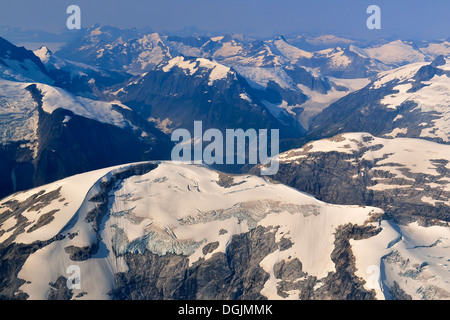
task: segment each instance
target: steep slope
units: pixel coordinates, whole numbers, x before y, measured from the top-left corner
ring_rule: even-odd
[[[285,186],[251,176],[229,176],[198,166],[163,163],[141,163],[101,170],[76,176],[4,199],[0,203],[0,251],[1,271],[0,294],[4,297],[39,299],[321,299],[381,299],[401,293],[406,297],[421,285],[423,291],[433,287],[436,292],[423,298],[448,298],[448,273],[442,273],[439,258],[426,258],[429,253],[436,253],[448,244],[448,227],[438,227],[431,233],[423,228],[412,226],[399,229],[393,224],[376,222],[382,213],[378,208],[329,205]],[[404,285],[404,278],[384,266],[405,267],[393,259],[396,252],[413,263],[422,263],[419,275]],[[65,281],[78,266],[80,271],[79,288],[68,288]],[[437,239],[436,245],[416,251],[407,246],[413,243],[419,247],[428,241]],[[378,276],[373,274],[373,268],[381,268]]]
[[[450,86],[449,59],[439,55],[432,63],[416,63],[404,66],[394,70],[380,73],[374,81],[362,89],[349,94],[331,105],[313,119],[311,125],[311,139],[318,139],[335,135],[342,132],[353,132],[366,131],[377,136],[421,138],[448,144],[450,135],[450,120],[448,111]]]
[[[346,133],[327,139],[310,142],[301,148],[288,151],[279,155],[280,166],[277,174],[273,178],[298,189],[312,194],[322,200],[332,203],[370,205],[384,209],[389,218],[404,223],[419,221],[426,225],[450,220],[450,150],[449,146],[419,139],[402,138],[388,139],[378,138],[366,133]]]
[[[117,102],[107,103],[76,96],[62,89],[39,83],[25,83],[0,80],[0,164],[0,174],[2,178],[0,184],[0,196],[60,179],[78,173],[113,165],[132,161],[158,159],[168,159],[172,145],[167,136],[134,113],[127,107]]]
[[[282,108],[269,108],[263,102],[282,103],[282,97],[274,91],[253,89],[247,82],[232,69],[216,62],[202,58],[191,58],[177,57],[151,71],[131,80],[128,84],[115,93],[118,99],[129,106],[143,117],[155,122],[169,132],[175,128],[184,128],[192,131],[194,120],[203,121],[203,128],[216,128],[220,130],[241,128],[245,130],[251,128],[256,129],[269,128],[280,129],[280,136],[285,137],[300,136],[304,134],[303,128]]]
[[[0,77],[3,79],[15,81],[36,81],[49,84],[53,84],[46,69],[38,57],[35,56],[32,51],[28,50],[23,47],[18,47],[0,37]]]

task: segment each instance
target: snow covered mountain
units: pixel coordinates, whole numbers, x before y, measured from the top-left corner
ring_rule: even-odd
[[[283,98],[274,90],[256,89],[250,86],[248,82],[231,68],[204,58],[186,58],[179,56],[160,66],[133,79],[114,93],[114,97],[127,105],[144,118],[156,123],[159,127],[167,132],[179,127],[192,130],[194,121],[203,121],[204,128],[215,128],[222,130],[229,128],[254,129],[269,128],[280,129],[280,136],[285,137],[298,137],[304,135],[304,130],[298,122],[283,108],[278,106],[282,104]]]
[[[350,45],[355,45],[364,44],[356,40],[345,38],[334,35],[328,34],[316,36],[306,35],[308,34],[300,35],[295,34],[293,35],[286,36],[287,41],[293,45],[304,50],[311,51],[318,51],[338,47],[346,47]]]
[[[6,40],[0,37],[0,74],[1,78],[14,81],[36,81],[48,84],[52,84],[53,82],[50,78],[46,69],[40,60],[34,55],[32,51],[28,50],[23,47],[17,47]]]
[[[73,95],[63,89],[40,83],[8,81],[0,79],[0,164],[0,196],[4,196],[13,192],[26,189],[63,178],[74,174],[117,164],[146,159],[168,159],[172,145],[168,137],[149,123],[141,118],[130,109],[119,102],[104,102]]]
[[[420,139],[403,138],[385,139],[375,137],[367,133],[344,133],[328,139],[309,142],[301,148],[287,151],[279,155],[280,166],[279,171],[273,178],[302,191],[307,192],[326,202],[342,204],[354,204],[375,206],[384,209],[391,219],[404,223],[419,221],[424,224],[432,224],[438,221],[450,222],[450,146]]]
[[[261,178],[247,175],[231,176],[199,166],[147,162],[99,170],[72,177],[3,199],[0,203],[0,255],[1,259],[0,296],[9,298],[54,299],[296,299],[362,299],[411,297],[428,299],[449,297],[448,267],[444,259],[449,237],[449,227],[437,226],[426,228],[413,224],[402,226],[382,220],[382,210],[371,207],[330,205],[280,184],[274,184]],[[66,283],[75,267],[80,269],[79,287],[68,288]]]
[[[87,63],[104,69],[124,71],[134,74],[138,74],[153,68],[161,62],[168,61],[171,57],[168,47],[163,42],[159,35],[155,33],[141,35],[136,29],[120,29],[106,26],[95,25],[85,31],[83,36],[70,43],[57,52],[56,55],[67,60]]]
[[[392,137],[404,137],[421,138],[447,144],[450,142],[450,120],[448,111],[450,86],[450,59],[439,55],[432,63],[422,62],[410,64],[393,70],[380,73],[369,85],[342,98],[325,109],[312,120],[310,134],[312,139],[332,136],[342,132],[356,132],[365,131],[377,136]]]
[[[196,57],[209,60],[213,64],[218,63],[232,69],[246,80],[253,87],[259,90],[271,92],[279,98],[266,100],[264,104],[269,112],[276,117],[281,113],[284,122],[289,123],[293,120],[307,130],[310,119],[332,103],[367,84],[367,78],[396,66],[390,61],[384,62],[377,59],[376,54],[369,54],[369,49],[358,48],[351,42],[344,42],[345,46],[310,52],[299,48],[291,44],[282,36],[267,40],[256,40],[247,38],[241,35],[228,35],[213,37],[187,37],[167,36],[154,33],[141,34],[134,30],[123,30],[95,25],[89,29],[82,38],[68,44],[56,54],[62,58],[95,65],[100,68],[122,70],[137,75],[158,70],[173,59]],[[408,49],[416,50],[405,45],[404,51],[395,54],[401,54]],[[325,36],[324,41],[330,40]]]
[[[103,91],[108,87],[119,84],[131,78],[131,75],[124,72],[111,71],[78,62],[74,62],[62,59],[53,54],[47,47],[43,46],[39,49],[33,52],[42,62],[46,68],[50,78],[54,79],[54,85],[65,89],[76,94],[97,99],[96,95],[101,96]]]
[[[361,50],[368,56],[373,59],[380,61],[387,65],[398,67],[404,65],[412,63],[421,62],[427,61],[427,56],[423,53],[413,43],[399,40],[377,46],[367,48]]]

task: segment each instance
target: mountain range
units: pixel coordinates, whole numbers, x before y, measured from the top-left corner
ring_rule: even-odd
[[[44,46],[34,52],[0,39],[0,299],[395,299],[449,299],[450,146],[450,45],[448,40],[424,41],[397,40],[368,43],[327,34],[319,36],[289,35],[257,40],[237,33],[218,36],[171,35],[94,24],[55,52]],[[201,121],[204,130],[214,128],[223,133],[228,129],[279,129],[280,137],[279,171],[273,176],[259,176],[263,165],[213,166],[202,164],[177,164],[170,161],[174,144],[170,135],[177,129],[194,130],[194,121]],[[76,265],[81,271],[81,287],[70,287],[68,269]]]

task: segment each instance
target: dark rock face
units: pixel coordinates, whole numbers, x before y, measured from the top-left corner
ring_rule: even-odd
[[[116,274],[116,288],[111,294],[114,299],[186,299],[209,300],[213,299],[238,300],[254,300],[267,299],[260,293],[270,275],[262,269],[259,264],[267,255],[280,248],[280,244],[275,242],[275,233],[268,228],[258,227],[248,232],[234,236],[229,244],[225,253],[217,253],[207,260],[201,259],[190,266],[188,258],[183,256],[171,254],[160,256],[146,251],[142,254],[126,253],[124,257],[129,268],[128,272]],[[278,286],[278,295],[287,297],[286,291],[299,290],[299,299],[374,299],[374,292],[365,290],[363,286],[364,282],[357,278],[354,274],[354,260],[349,243],[350,238],[359,239],[372,236],[378,232],[369,228],[363,228],[350,225],[340,228],[336,235],[335,248],[332,255],[332,259],[336,265],[337,273],[332,272],[325,278],[320,280],[302,271],[302,264],[297,258],[287,262],[283,261],[276,265],[274,270],[276,278],[281,280]],[[313,288],[318,283],[323,285],[318,288]]]
[[[327,278],[323,281],[324,285],[319,288],[318,294],[321,298],[324,294],[332,299],[361,300],[371,300],[375,299],[375,295],[374,291],[368,291],[363,288],[364,281],[358,278],[354,273],[356,270],[354,263],[355,259],[353,255],[349,241],[351,239],[359,240],[371,237],[377,234],[380,230],[374,227],[362,227],[350,224],[348,224],[337,228],[335,239],[335,248],[331,254],[331,258],[335,264],[337,272],[329,274]]]
[[[18,274],[29,256],[33,253],[42,248],[49,245],[55,241],[59,241],[65,237],[58,235],[47,241],[37,241],[29,245],[19,244],[12,244],[0,243],[0,300],[19,299],[27,299],[29,295],[19,290],[20,286],[26,282],[18,278]]]
[[[99,246],[99,241],[95,241],[93,245],[84,247],[69,246],[65,248],[65,252],[69,254],[69,256],[72,261],[84,261],[90,258],[98,252]]]
[[[394,281],[394,285],[390,288],[390,293],[389,291],[392,300],[412,300],[412,297],[405,293],[403,289],[401,289],[397,282]]]
[[[335,265],[336,271],[327,273],[329,274],[322,280],[301,271],[301,262],[297,260],[293,260],[288,263],[280,262],[276,267],[275,273],[281,280],[278,289],[278,294],[283,297],[287,297],[287,291],[294,290],[299,290],[299,299],[306,300],[375,300],[375,292],[366,290],[363,286],[365,282],[355,275],[355,259],[353,255],[349,241],[351,239],[357,240],[371,237],[377,234],[380,230],[373,227],[363,227],[350,224],[338,227],[335,234],[335,248],[331,254],[331,258]]]
[[[362,158],[363,154],[368,150],[363,148],[358,152],[351,154],[335,152],[310,152],[307,157],[291,163],[280,163],[279,172],[270,178],[308,193],[325,202],[338,204],[375,206],[383,209],[387,218],[399,223],[409,223],[417,220],[423,225],[435,224],[437,220],[450,222],[450,208],[443,203],[450,197],[450,193],[442,190],[440,179],[449,177],[450,171],[445,167],[448,161],[444,159],[433,161],[441,175],[434,175],[418,173],[414,173],[406,169],[401,171],[408,179],[394,177],[385,169],[377,168],[377,163],[384,159],[369,161]],[[381,177],[388,184],[396,185],[392,188],[378,189],[371,189]],[[438,200],[434,205],[423,201],[421,197],[429,197]],[[259,167],[255,167],[248,172],[259,175]],[[371,150],[376,150],[377,146],[372,146]],[[418,185],[424,187],[418,189]]]
[[[67,284],[67,280],[64,276],[60,276],[56,281],[55,283],[50,283],[51,290],[50,291],[48,295],[48,300],[71,300],[73,296],[73,294],[72,290],[68,288]]]
[[[204,129],[215,128],[225,132],[226,129],[280,129],[280,137],[298,137],[304,134],[304,129],[291,118],[287,117],[282,119],[291,122],[285,123],[274,117],[261,103],[261,99],[277,102],[281,102],[281,96],[274,90],[258,91],[251,88],[245,79],[234,73],[229,73],[227,78],[214,81],[212,85],[208,84],[211,70],[200,67],[195,76],[186,74],[184,69],[174,67],[166,73],[161,69],[148,72],[141,80],[138,85],[132,83],[124,88],[125,92],[119,96],[120,100],[146,119],[153,118],[160,122],[168,118],[170,125],[168,129],[183,128],[193,132],[194,121],[202,121]],[[247,94],[252,98],[253,103],[241,98],[240,94]],[[192,59],[190,63],[199,63]]]
[[[259,294],[269,276],[258,264],[268,254],[276,250],[275,235],[264,228],[258,227],[247,233],[234,236],[225,253],[216,253],[210,259],[197,261],[190,267],[188,258],[184,256],[169,254],[161,256],[146,251],[142,254],[125,253],[125,259],[130,271],[116,275],[116,288],[112,294],[113,299],[233,299],[244,299],[259,300],[265,298]]]
[[[59,109],[50,114],[40,112],[40,121],[38,133],[40,146],[37,159],[35,160],[36,166],[34,178],[35,186],[50,182],[79,173],[125,163],[155,159],[168,159],[171,145],[167,137],[162,141],[157,140],[165,136],[161,133],[146,141],[142,141],[132,132],[113,126],[75,115],[71,112],[63,109]],[[65,115],[70,115],[71,119],[68,123],[62,124]]]
[[[307,87],[312,90],[320,93],[325,94],[330,90],[331,90],[332,86],[328,79],[324,77],[315,77],[309,72],[305,69],[301,67],[293,67],[291,68],[285,68],[286,73],[293,79],[295,83],[301,84]]]
[[[274,268],[274,273],[276,278],[291,281],[293,281],[305,275],[307,275],[306,274],[302,272],[302,264],[296,257],[294,260],[287,262],[287,263],[283,260],[275,265]]]
[[[446,64],[445,57],[442,55],[440,55],[436,57],[431,64],[432,67],[438,67]]]
[[[216,241],[208,244],[203,247],[202,252],[205,255],[212,252],[218,248],[219,244],[220,243]]]
[[[35,56],[33,52],[22,47],[18,47],[9,42],[3,38],[0,37],[0,64],[8,67],[8,65],[3,59],[15,60],[20,62],[24,62],[26,60],[30,60],[34,65],[36,70],[40,72],[44,75],[49,75],[45,67],[37,56]]]

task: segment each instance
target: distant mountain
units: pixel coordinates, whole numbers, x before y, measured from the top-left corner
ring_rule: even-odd
[[[342,132],[355,132],[366,131],[376,136],[421,138],[447,144],[450,143],[450,127],[447,109],[449,101],[448,93],[450,89],[450,59],[440,56],[432,63],[421,62],[407,65],[393,70],[380,73],[369,85],[342,98],[325,109],[312,120],[310,131],[311,139],[332,136]]]
[[[321,35],[317,36],[303,35],[290,35],[285,37],[288,42],[297,47],[309,51],[318,51],[331,48],[340,47],[346,47],[352,44],[357,46],[361,42],[354,40],[345,38],[334,35]]]
[[[251,128],[257,129],[268,128],[280,129],[280,137],[297,137],[303,135],[305,131],[297,121],[291,117],[285,109],[276,106],[282,102],[282,97],[276,90],[258,90],[251,87],[246,80],[229,67],[203,58],[192,58],[176,57],[168,62],[134,79],[114,93],[115,97],[130,107],[144,118],[155,122],[169,131],[175,128],[184,128],[192,131],[194,121],[203,121],[204,128],[216,128],[220,130],[241,128],[245,130]]]
[[[71,92],[88,97],[95,98],[98,96],[102,96],[103,91],[107,89],[108,87],[119,84],[131,78],[131,75],[124,72],[106,70],[99,67],[92,66],[78,62],[74,62],[60,58],[53,54],[47,47],[44,46],[39,49],[34,51],[34,55],[38,56],[48,71],[49,77],[54,80],[54,85],[65,89]]]
[[[433,59],[437,58],[439,55],[450,56],[450,40],[445,40],[447,41],[439,42],[430,42],[425,44],[421,44],[420,49],[420,51],[427,55],[428,56]]]
[[[310,42],[327,43],[329,48],[317,51],[309,51],[301,49],[290,43],[295,37],[288,40],[282,36],[267,40],[256,40],[235,34],[214,37],[161,35],[156,33],[142,34],[135,30],[124,30],[96,25],[89,29],[82,38],[69,44],[56,54],[63,58],[92,64],[99,68],[120,70],[133,73],[138,77],[145,72],[152,74],[173,59],[186,58],[202,58],[231,68],[246,80],[252,88],[258,91],[269,92],[272,98],[268,99],[260,99],[267,111],[277,118],[280,114],[283,122],[290,125],[293,121],[304,129],[309,130],[311,118],[344,96],[367,85],[369,79],[384,71],[413,62],[431,60],[432,52],[445,50],[445,42],[440,48],[434,47],[426,53],[421,51],[425,44],[419,45],[404,41],[385,42],[381,45],[368,47],[357,47],[361,42],[330,36],[303,39]],[[200,102],[201,96],[195,97]],[[159,82],[152,85],[159,86]]]
[[[33,29],[26,29],[19,27],[13,27],[4,25],[0,27],[0,34],[5,38],[14,43],[38,43],[36,42],[62,43],[74,40],[78,36],[81,31],[75,30],[65,30],[59,33],[54,33],[41,30]]]
[[[53,82],[50,78],[46,69],[40,60],[40,59],[35,56],[32,51],[28,50],[23,47],[18,47],[0,37],[0,78],[16,81],[38,81],[43,83],[52,84]]]
[[[364,49],[362,51],[366,53],[370,58],[375,59],[382,62],[387,65],[397,67],[411,63],[422,62],[427,61],[427,56],[421,52],[419,48],[413,44],[414,43],[398,40],[389,43]]]
[[[105,26],[95,25],[87,30],[83,36],[68,44],[55,53],[56,55],[64,59],[85,63],[106,69],[123,71],[138,74],[150,69],[162,62],[171,59],[168,49],[156,33],[140,35],[136,29],[121,29]]]

